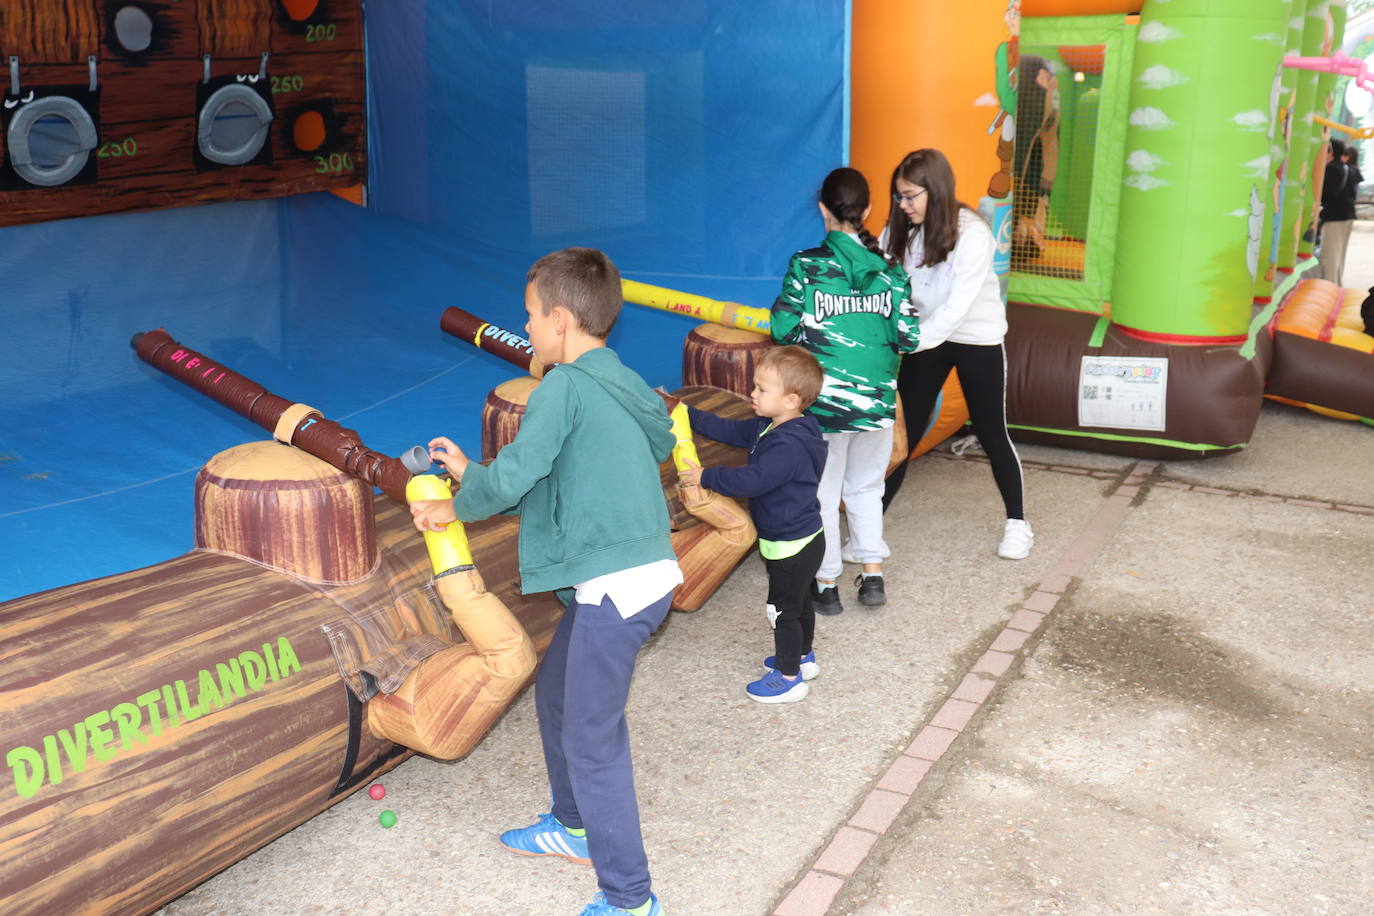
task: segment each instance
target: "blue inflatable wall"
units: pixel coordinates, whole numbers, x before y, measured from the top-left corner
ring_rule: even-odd
[[[216,451],[268,434],[139,362],[128,345],[133,333],[157,327],[283,396],[305,402],[357,430],[370,448],[391,454],[443,432],[477,453],[481,399],[514,370],[438,331],[441,309],[454,304],[513,329],[522,329],[524,271],[542,253],[572,244],[606,249],[627,277],[758,306],[770,304],[790,253],[821,240],[814,193],[825,173],[845,160],[848,6],[824,0],[640,2],[431,0],[367,5],[370,165],[367,210],[326,195],[76,219],[0,230],[4,333],[0,337],[0,600],[158,562],[192,547],[192,481],[199,466]],[[687,320],[628,305],[610,342],[653,384],[676,387]]]

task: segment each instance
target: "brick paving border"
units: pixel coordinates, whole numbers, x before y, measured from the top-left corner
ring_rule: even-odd
[[[1159,478],[1149,480],[1163,462],[1138,460],[1129,471],[1107,471],[1064,465],[1022,461],[1023,468],[1119,481],[1116,487],[1055,563],[963,677],[959,685],[918,732],[909,746],[876,780],[846,823],[838,827],[827,845],[774,910],[773,916],[824,916],[873,847],[900,814],[928,772],[952,746],[1010,668],[1022,646],[1052,612],[1063,594],[1113,535],[1144,485],[1226,498],[1243,498],[1341,512],[1374,516],[1374,507],[1199,485]],[[985,456],[957,456],[942,449],[928,453],[949,460],[988,464]]]
[[[1019,609],[1015,611],[957,687],[918,732],[908,747],[876,780],[848,821],[838,827],[824,849],[774,910],[774,916],[824,916],[849,879],[864,862],[872,848],[901,813],[928,772],[954,744],[1016,659],[1015,654],[1055,607],[1059,599],[1115,531],[1140,487],[1159,465],[1157,461],[1140,461],[1131,469]],[[1092,471],[1057,466],[1043,468],[1057,472],[1094,475]],[[1120,472],[1111,472],[1112,478],[1121,478]]]

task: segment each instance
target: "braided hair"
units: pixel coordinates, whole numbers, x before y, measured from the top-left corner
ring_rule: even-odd
[[[895,263],[894,259],[882,249],[877,239],[863,225],[864,212],[869,209],[869,186],[862,173],[852,168],[842,167],[829,172],[819,193],[820,201],[838,222],[854,227],[860,241],[864,246],[889,264]]]

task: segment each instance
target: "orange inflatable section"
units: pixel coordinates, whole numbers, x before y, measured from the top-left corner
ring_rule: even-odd
[[[851,84],[851,165],[869,177],[877,203],[867,225],[876,233],[886,221],[888,210],[883,201],[891,170],[906,152],[923,147],[939,147],[954,165],[959,198],[975,207],[999,165],[997,158],[995,56],[998,45],[1008,40],[1019,7],[1021,16],[1034,17],[1134,14],[1141,8],[1141,0],[965,0],[961,2],[913,2],[909,0],[854,0],[852,17]]]
[[[1022,15],[1029,17],[1058,16],[1079,16],[1139,13],[1142,6],[1142,0],[1113,0],[1056,0],[1022,0]]]
[[[1333,343],[1368,353],[1374,348],[1374,339],[1364,333],[1360,307],[1366,293],[1357,289],[1344,289],[1333,283],[1323,280],[1308,280],[1298,286],[1275,320],[1275,329],[1316,340]]]
[[[869,178],[875,203],[867,226],[877,234],[889,216],[888,188],[892,169],[909,150],[936,146],[948,156],[955,171],[959,198],[974,207],[998,168],[996,131],[989,131],[1001,109],[996,105],[995,58],[997,46],[1008,39],[1008,0],[967,0],[957,3],[914,3],[909,0],[856,0],[853,5],[851,67],[851,165]]]
[[[1367,292],[1359,289],[1343,289],[1330,281],[1312,279],[1301,282],[1284,306],[1274,322],[1274,330],[1374,355],[1374,338],[1365,333],[1360,309]],[[1269,399],[1296,406],[1301,406],[1325,416],[1352,421],[1361,420],[1359,415],[1267,394]]]
[[[975,208],[1001,165],[997,155],[1002,111],[996,99],[996,58],[998,46],[1010,39],[1010,28],[1019,26],[1013,0],[967,0],[959,3],[900,0],[854,0],[851,27],[851,165],[869,178],[874,206],[867,225],[877,235],[889,217],[890,172],[906,153],[922,147],[938,147],[949,158],[956,176],[956,193],[961,200]],[[914,458],[958,431],[968,420],[967,406],[954,372],[946,381],[935,425],[911,451]]]

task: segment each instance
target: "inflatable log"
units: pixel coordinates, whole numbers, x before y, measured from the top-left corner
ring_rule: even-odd
[[[297,450],[270,441],[236,447],[211,460],[196,481],[196,550],[163,564],[0,603],[0,637],[8,663],[0,667],[0,728],[5,762],[0,792],[0,913],[147,913],[348,795],[412,753],[392,739],[422,741],[426,733],[462,734],[440,753],[461,753],[475,742],[495,718],[490,694],[513,695],[551,638],[562,608],[552,594],[521,595],[516,584],[516,521],[505,518],[467,526],[472,551],[527,642],[474,628],[464,642],[431,585],[433,566],[405,508],[370,494],[368,486]],[[471,593],[483,589],[477,579],[447,576]],[[431,670],[456,668],[466,677],[431,677]],[[245,502],[235,512],[218,511],[231,500]]]
[[[494,354],[531,375],[502,382],[486,398],[482,412],[482,460],[492,460],[502,447],[514,438],[531,392],[547,370],[537,358],[529,341],[518,334],[491,324],[459,308],[449,307],[441,314],[440,325],[442,330],[482,350]]]
[[[468,643],[444,648],[421,662],[396,690],[377,694],[368,705],[369,726],[378,735],[444,760],[464,755],[477,743],[532,675],[537,661],[531,639],[502,600],[487,589],[475,566],[463,523],[453,521],[444,532],[426,531],[424,537],[433,572],[435,589]],[[406,487],[409,502],[453,498],[449,483],[431,475],[416,475]]]
[[[769,336],[771,325],[770,309],[746,306],[738,303],[721,301],[698,295],[650,285],[621,278],[624,301],[692,317],[708,323]]]
[[[734,557],[735,562],[752,548],[757,533],[750,519],[733,499],[699,486],[679,485],[676,489],[682,505],[702,524],[672,531],[673,543],[685,581],[674,595],[674,605],[683,610],[698,609],[724,578],[711,566],[719,556]],[[692,432],[686,403],[679,399],[670,409],[672,428],[676,441],[671,457],[674,472],[681,472],[690,467],[705,466]],[[724,413],[729,412],[727,406],[717,403],[714,409]]]
[[[490,392],[485,399],[481,415],[482,458],[485,462],[493,459],[502,447],[514,439],[526,409],[529,397],[539,381],[527,375],[503,382]]]
[[[772,347],[770,310],[711,299],[707,297],[622,279],[624,301],[694,318],[705,322],[688,333],[683,350],[682,377],[684,385],[719,387],[748,399],[753,386],[754,370],[761,355]]]
[[[771,337],[715,324],[706,323],[693,328],[686,337],[683,348],[682,377],[685,385],[718,387],[748,399],[752,391],[756,367],[763,354],[774,347]]]
[[[367,450],[356,436],[156,332],[134,339],[141,356],[285,438],[309,444],[339,467],[279,442],[248,443],[213,457],[195,478],[195,552],[156,566],[0,603],[0,638],[10,662],[0,670],[0,716],[5,776],[0,790],[0,913],[138,913],[150,911],[332,804],[415,751],[447,759],[467,753],[529,680],[563,610],[552,594],[518,594],[515,519],[501,519],[420,538],[405,510],[371,494],[372,482],[401,499],[436,498],[449,491],[445,481],[411,472],[429,468],[427,453],[412,454],[410,467]],[[477,572],[474,551],[488,569],[486,579]]]
[[[464,310],[450,306],[441,314],[440,323],[441,330],[499,357],[527,372],[536,379],[544,377],[545,368],[535,355],[533,347],[528,340],[516,333],[491,324]]]
[[[386,653],[402,652],[410,663],[420,665],[413,675],[383,683],[370,721],[375,733],[424,753],[447,759],[467,753],[534,671],[535,660],[528,638],[500,599],[488,592],[472,561],[462,524],[454,522],[443,535],[427,534],[438,595],[470,645],[460,647],[427,639],[378,649]],[[329,500],[295,498],[296,487],[286,485],[305,471],[289,472],[295,452],[249,445],[220,455],[197,477],[197,547],[224,549],[275,569],[325,585],[349,584],[376,568],[369,541],[372,524],[354,501],[341,501],[335,488]],[[144,359],[273,431],[280,442],[295,442],[359,480],[377,484],[399,502],[452,497],[447,485],[428,474],[410,475],[430,467],[429,455],[418,445],[402,459],[386,458],[364,447],[355,433],[321,417],[315,409],[279,399],[255,383],[183,346],[160,331],[135,336],[134,347]]]

